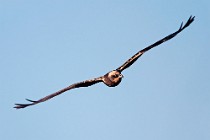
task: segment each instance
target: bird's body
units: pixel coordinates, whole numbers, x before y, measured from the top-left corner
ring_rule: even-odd
[[[28,104],[16,104],[16,106],[14,108],[18,109],[37,104],[48,100],[62,93],[72,89],[83,87],[87,87],[97,83],[102,82],[109,87],[114,87],[120,84],[121,81],[123,77],[124,76],[120,73],[124,70],[130,66],[141,56],[146,52],[154,47],[155,47],[166,41],[167,41],[174,37],[187,27],[194,21],[194,17],[191,16],[188,20],[184,26],[181,26],[184,24],[182,23],[179,29],[175,32],[158,41],[151,45],[138,52],[129,59],[122,65],[115,70],[111,71],[104,75],[97,78],[92,78],[94,79],[87,80],[73,84],[52,94],[49,95],[36,101],[31,100],[27,99],[25,100],[32,102]]]
[[[110,87],[114,87],[118,85],[121,81],[123,77],[123,75],[118,71],[114,70],[104,75],[102,79],[103,79],[103,83]]]

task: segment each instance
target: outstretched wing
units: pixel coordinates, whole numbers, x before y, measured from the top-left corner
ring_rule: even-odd
[[[15,104],[16,106],[14,108],[18,109],[27,107],[33,105],[46,101],[58,95],[62,94],[62,93],[67,91],[71,89],[83,87],[87,87],[97,83],[100,82],[102,82],[102,77],[98,77],[100,78],[96,78],[89,80],[88,80],[81,82],[73,84],[69,86],[54,93],[47,96],[36,101],[31,100],[27,99],[26,100],[32,103],[26,104]]]
[[[183,21],[181,24],[180,28],[175,32],[167,36],[151,45],[145,48],[137,53],[124,63],[123,65],[116,69],[117,71],[121,72],[125,69],[132,65],[139,57],[147,51],[163,43],[164,42],[169,40],[176,36],[178,34],[187,27],[193,22],[195,17],[190,16],[190,17],[184,26],[183,25]]]

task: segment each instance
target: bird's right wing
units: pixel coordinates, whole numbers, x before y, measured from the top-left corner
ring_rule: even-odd
[[[91,80],[86,80],[82,82],[76,83],[69,86],[58,91],[47,96],[36,101],[31,100],[29,99],[25,99],[30,102],[32,103],[24,104],[15,104],[16,106],[14,108],[18,109],[27,107],[33,105],[46,101],[58,95],[62,94],[62,93],[75,88],[86,87],[90,86],[99,82],[102,82],[102,77],[97,77],[99,78],[89,79]]]
[[[183,22],[181,25],[179,29],[175,32],[167,36],[151,45],[138,52],[123,64],[123,65],[116,69],[117,71],[121,72],[125,69],[132,65],[139,57],[147,51],[163,43],[164,42],[169,40],[176,36],[178,34],[191,24],[194,20],[194,17],[190,16],[190,17],[184,26],[183,27]]]

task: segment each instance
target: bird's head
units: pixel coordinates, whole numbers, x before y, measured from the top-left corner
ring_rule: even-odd
[[[122,79],[123,77],[123,76],[119,71],[115,70],[112,71],[108,73],[108,77],[112,78],[113,79]]]
[[[123,76],[119,71],[115,70],[114,70],[110,72],[105,75],[106,79],[105,77],[105,84],[111,87],[114,87],[118,85],[121,81],[123,77]]]

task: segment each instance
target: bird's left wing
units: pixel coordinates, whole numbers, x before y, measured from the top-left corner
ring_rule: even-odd
[[[86,80],[82,82],[76,83],[69,86],[58,91],[47,96],[36,101],[31,100],[29,99],[25,99],[30,102],[32,103],[24,104],[15,104],[16,106],[14,108],[18,109],[27,107],[33,105],[46,101],[58,95],[62,94],[62,93],[75,88],[86,87],[90,86],[99,82],[102,82],[102,77],[97,77],[99,78],[89,79],[91,80]]]
[[[179,29],[175,32],[165,37],[151,45],[138,52],[123,64],[123,65],[116,69],[117,71],[121,72],[125,69],[132,65],[139,57],[147,51],[163,43],[164,42],[169,40],[176,36],[178,34],[191,24],[194,20],[194,17],[190,16],[190,17],[184,26],[183,27],[183,22],[181,25]]]

